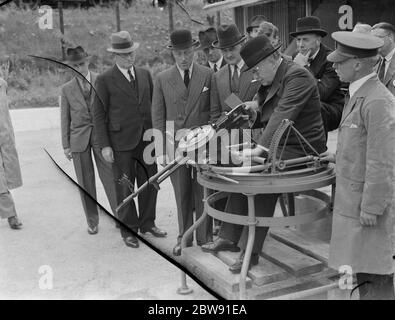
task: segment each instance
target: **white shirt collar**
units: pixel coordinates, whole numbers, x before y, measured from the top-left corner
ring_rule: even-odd
[[[128,69],[122,68],[117,64],[116,65],[118,68],[122,73],[128,81],[132,81],[131,80],[129,76],[128,73]],[[134,66],[132,66],[129,70],[130,70],[133,77],[135,78]]]
[[[184,70],[179,67],[177,63],[176,66],[180,73],[182,79],[184,80]],[[192,62],[190,67],[189,70],[189,77],[191,80],[193,65],[194,63]]]
[[[209,61],[208,62],[209,65],[211,69],[214,69],[214,65],[218,66],[217,67],[217,69],[218,71],[221,67],[223,59],[223,58],[222,54],[221,57],[217,62],[213,63]]]
[[[350,97],[351,98],[362,85],[368,80],[372,77],[376,75],[376,74],[377,73],[373,72],[369,74],[351,83],[350,83],[349,87],[349,91]]]

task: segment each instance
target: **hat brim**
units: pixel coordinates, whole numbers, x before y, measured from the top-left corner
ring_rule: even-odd
[[[289,34],[293,37],[297,37],[299,35],[308,34],[312,33],[320,35],[322,37],[328,36],[326,35],[328,34],[325,30],[321,29],[310,29],[312,30],[308,30],[296,32],[292,32]]]
[[[192,47],[197,47],[200,43],[199,41],[194,39],[192,43],[193,44],[189,44],[184,46],[176,46],[168,45],[167,48],[171,50],[184,50],[188,49]]]
[[[334,51],[327,56],[327,60],[330,62],[335,63],[343,62],[344,61],[352,58],[356,58],[357,57],[349,54],[343,53],[338,50],[338,49]]]
[[[212,43],[212,47],[218,49],[224,49],[228,48],[233,47],[242,42],[247,38],[246,35],[242,35],[240,39],[235,42],[225,46],[219,46],[218,43],[219,45],[219,40],[215,41]]]
[[[248,26],[246,29],[246,32],[249,33],[255,28],[259,27],[259,25],[250,25],[252,26]]]
[[[128,48],[122,49],[107,48],[108,53],[109,52],[116,53],[129,53],[134,51],[138,49],[140,44],[136,42],[134,42],[133,46]]]
[[[90,55],[88,55],[78,60],[74,61],[72,61],[66,60],[66,64],[71,65],[71,66],[79,64],[88,60],[93,56]]]
[[[282,44],[280,44],[276,47],[265,56],[259,59],[253,66],[249,67],[247,66],[246,72],[247,71],[253,68],[259,63],[271,55],[275,52],[279,50],[281,48]]]

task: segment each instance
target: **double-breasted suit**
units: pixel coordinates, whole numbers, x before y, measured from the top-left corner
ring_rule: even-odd
[[[180,130],[193,127],[207,124],[210,119],[210,95],[211,79],[213,71],[206,67],[193,63],[188,89],[184,83],[180,71],[176,65],[158,74],[155,84],[154,89],[152,108],[153,127],[161,132],[165,136],[167,131],[167,136],[172,136],[178,141],[180,137]],[[178,243],[180,242],[183,234],[193,223],[193,212],[195,209],[196,215],[196,219],[201,216],[203,209],[203,191],[201,186],[197,183],[196,176],[196,172],[189,167],[183,166],[171,175],[171,180],[174,190],[177,206],[179,230]],[[211,240],[212,227],[210,221],[207,221],[198,228],[196,237],[199,245],[207,242]],[[174,157],[174,150],[176,147],[177,141],[173,145],[172,141],[168,141],[162,150],[157,149],[157,155],[163,154],[167,154],[171,161]],[[188,239],[188,245],[190,245],[193,239]],[[162,139],[165,141],[169,139]]]
[[[60,101],[61,119],[61,127],[62,143],[63,149],[70,149],[72,153],[73,163],[79,185],[83,188],[94,198],[96,198],[96,194],[95,173],[92,158],[93,153],[100,179],[103,185],[112,210],[115,214],[116,203],[115,188],[111,165],[105,161],[100,151],[96,131],[93,125],[92,106],[94,100],[95,92],[90,86],[95,86],[97,74],[90,72],[90,84],[87,83],[88,90],[84,92],[83,85],[75,77],[61,87]],[[89,227],[94,227],[98,225],[99,217],[96,203],[88,195],[81,191],[80,193],[83,206]]]
[[[151,106],[153,86],[151,75],[147,70],[134,66],[135,81],[131,81],[123,74],[118,66],[115,65],[97,77],[97,95],[94,102],[94,123],[97,133],[100,148],[111,147],[114,153],[113,171],[116,184],[116,192],[118,205],[131,193],[131,189],[137,180],[137,186],[141,185],[157,172],[156,163],[150,159],[144,159],[144,149],[151,142],[143,140],[144,131],[152,128],[151,115]],[[157,190],[150,184],[138,197],[139,211],[138,215],[134,201],[131,201],[119,211],[119,219],[136,233],[140,229],[142,233],[154,227]],[[121,228],[122,237],[126,238],[132,234],[125,228]]]
[[[395,99],[380,81],[377,76],[373,76],[364,83],[354,94],[344,109],[340,125],[336,155],[336,191],[333,216],[333,222],[329,261],[329,266],[336,270],[343,265],[349,265],[354,273],[383,274],[390,274],[394,273],[393,264],[393,247],[392,243],[394,203],[395,133]],[[362,226],[360,222],[361,212],[377,215],[377,224],[373,226]]]

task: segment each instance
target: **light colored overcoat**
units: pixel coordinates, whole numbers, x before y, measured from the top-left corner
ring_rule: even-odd
[[[354,273],[389,274],[393,272],[393,250],[391,238],[393,230],[394,171],[395,165],[395,98],[375,76],[368,80],[358,89],[344,109],[339,129],[336,159],[336,190],[330,251],[329,265],[337,270],[341,265],[350,265]],[[361,212],[377,215],[377,225],[373,227],[361,226],[360,221]]]

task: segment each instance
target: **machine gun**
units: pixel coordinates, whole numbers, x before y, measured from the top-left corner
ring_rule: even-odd
[[[230,130],[233,129],[246,128],[250,127],[256,118],[256,112],[246,109],[245,104],[241,103],[229,111],[220,116],[218,120],[210,124],[192,128],[189,133],[182,137],[178,145],[175,159],[168,164],[160,171],[151,177],[142,185],[128,196],[121,203],[116,209],[117,212],[151,184],[158,190],[160,189],[159,185],[174,172],[189,161],[196,159],[196,154],[201,154],[200,150],[205,149],[210,140],[216,137],[216,132],[222,129]],[[132,187],[130,181],[126,181],[124,177],[120,183],[124,183],[130,188]]]

